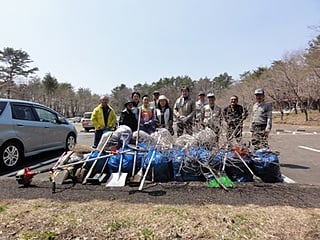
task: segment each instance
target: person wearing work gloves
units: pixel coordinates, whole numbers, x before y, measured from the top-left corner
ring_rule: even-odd
[[[223,113],[224,118],[227,124],[227,140],[230,141],[233,139],[236,139],[236,142],[239,143],[241,142],[243,126],[243,121],[247,118],[248,114],[248,113],[247,109],[242,106],[243,105],[238,104],[238,96],[234,95],[230,98],[230,104],[224,108]]]
[[[256,98],[256,102],[253,106],[252,112],[252,116],[250,126],[250,131],[252,135],[251,143],[255,150],[262,148],[267,148],[268,146],[268,137],[272,127],[272,107],[271,103],[265,102],[265,99],[264,90],[260,88],[256,89],[254,93]]]
[[[215,134],[215,145],[218,146],[220,133],[221,133],[222,113],[222,109],[216,104],[215,103],[215,96],[213,93],[209,93],[207,94],[208,102],[208,106],[207,104],[204,108],[204,118],[203,122],[204,126],[209,128],[213,130]]]
[[[103,96],[101,97],[100,98],[100,104],[95,108],[94,109],[92,113],[91,118],[92,123],[95,128],[94,143],[92,147],[92,148],[96,148],[104,132],[109,131],[114,131],[116,127],[117,122],[116,115],[114,110],[109,104],[109,99],[107,96]]]
[[[181,89],[181,95],[176,101],[174,105],[173,110],[174,115],[177,121],[177,135],[178,137],[182,135],[184,131],[185,130],[187,134],[192,135],[193,133],[192,124],[193,126],[193,120],[195,113],[196,110],[195,105],[195,100],[191,99],[189,95],[190,91],[188,87],[184,87],[182,88]]]
[[[142,104],[138,109],[137,113],[136,118],[139,119],[139,114],[141,114],[140,123],[140,130],[141,130],[149,134],[153,133],[155,131],[154,120],[154,112],[153,108],[150,107],[149,101],[149,97],[148,95],[144,95],[142,98]]]

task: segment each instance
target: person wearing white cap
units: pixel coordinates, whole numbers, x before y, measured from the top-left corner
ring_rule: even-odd
[[[164,95],[160,95],[158,99],[158,102],[157,107],[155,110],[155,124],[156,128],[165,128],[169,131],[171,135],[174,135],[173,124],[173,111],[171,107],[169,106],[169,102],[168,98]]]
[[[265,102],[265,97],[264,90],[261,88],[257,88],[254,93],[256,98],[256,102],[253,106],[252,112],[252,116],[250,126],[250,132],[252,132],[252,136],[251,143],[254,147],[255,150],[262,148],[267,148],[268,146],[268,137],[272,127],[272,107],[271,103]]]
[[[195,122],[196,126],[198,126],[203,122],[204,116],[204,105],[205,107],[208,103],[206,99],[206,95],[204,91],[200,91],[198,95],[198,99],[195,104],[196,104]]]
[[[215,103],[215,96],[213,93],[207,93],[208,103],[209,104],[204,107],[204,118],[203,123],[205,127],[208,127],[214,131],[216,135],[215,138],[215,143],[218,147],[219,138],[221,131],[222,113],[222,109],[216,104]]]

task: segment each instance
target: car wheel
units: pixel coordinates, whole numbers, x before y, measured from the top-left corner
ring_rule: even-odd
[[[14,141],[10,142],[4,143],[0,150],[0,165],[4,167],[5,168],[11,168],[17,165],[19,162],[23,157],[23,152],[21,144],[17,142],[12,142]]]
[[[89,128],[85,128],[85,131],[88,132],[89,132],[90,129]]]
[[[71,133],[67,136],[65,149],[68,151],[69,151],[73,150],[76,144],[76,138],[74,134],[72,133]]]

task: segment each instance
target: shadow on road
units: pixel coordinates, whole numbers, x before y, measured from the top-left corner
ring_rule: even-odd
[[[305,166],[298,165],[294,164],[280,164],[281,167],[284,168],[299,169],[309,169],[309,167]]]

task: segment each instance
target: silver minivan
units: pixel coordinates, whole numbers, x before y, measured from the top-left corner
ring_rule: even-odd
[[[26,157],[38,154],[42,152],[61,149],[64,149],[68,151],[73,149],[76,143],[77,136],[77,132],[74,125],[70,123],[61,115],[57,112],[43,105],[36,103],[27,101],[12,99],[6,99],[0,98],[0,170],[3,168],[11,168],[15,166]]]

